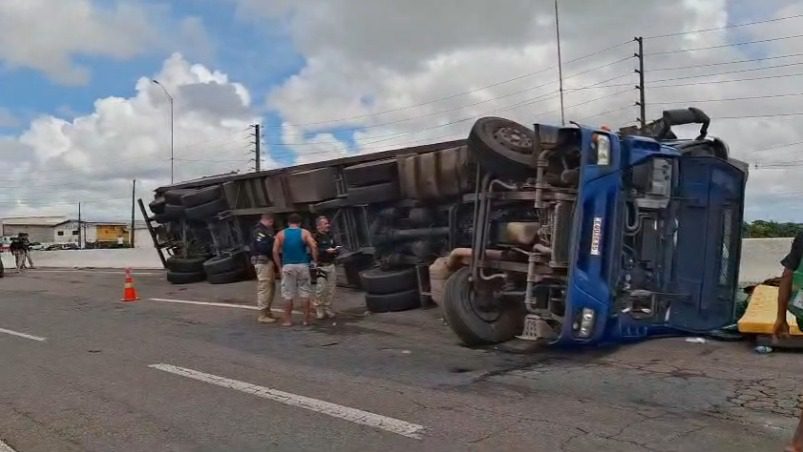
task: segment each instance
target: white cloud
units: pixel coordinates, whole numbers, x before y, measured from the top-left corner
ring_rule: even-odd
[[[304,68],[270,93],[266,103],[295,128],[295,136],[307,137],[340,128],[355,128],[354,139],[362,153],[466,136],[474,118],[485,115],[505,116],[528,125],[535,122],[559,122],[555,44],[552,2],[518,2],[490,3],[482,1],[441,2],[411,1],[402,3],[381,0],[368,5],[358,0],[298,4],[284,1],[239,0],[241,11],[286,21],[297,46],[307,60]],[[801,118],[723,119],[727,116],[800,111],[800,97],[778,97],[736,101],[694,103],[689,101],[799,92],[800,76],[730,83],[702,83],[754,77],[783,75],[802,72],[798,66],[728,74],[722,72],[759,68],[800,61],[800,57],[666,71],[661,69],[803,52],[803,39],[789,39],[754,45],[733,46],[729,43],[797,34],[802,18],[711,32],[698,32],[645,40],[648,119],[658,118],[663,109],[694,105],[708,112],[712,119],[711,133],[728,141],[735,157],[752,162],[764,160],[772,153],[755,151],[773,145],[803,140],[803,132],[795,125]],[[721,27],[729,23],[800,14],[803,8],[793,2],[779,1],[756,4],[730,4],[723,0],[702,2],[610,1],[596,2],[560,1],[567,119],[616,127],[630,123],[638,116],[635,72],[634,44],[627,44],[577,61],[573,60],[605,47],[642,36]],[[803,179],[794,176],[798,168],[752,171],[748,187],[747,216],[803,220],[803,205],[781,209],[769,198],[780,193],[803,193]],[[803,159],[803,146],[784,148],[775,159]],[[309,146],[293,147],[302,160],[318,158],[320,152]],[[721,45],[725,47],[704,51],[664,53],[674,50]],[[576,90],[593,84],[623,86]],[[708,74],[715,75],[664,81],[660,80]],[[682,128],[686,137],[697,129]],[[728,14],[736,8],[741,13],[735,18]],[[332,138],[332,147],[346,145]],[[514,81],[483,87],[517,77]],[[659,87],[676,83],[687,86]]]
[[[75,60],[79,57],[86,56],[126,60],[146,53],[182,51],[193,58],[208,60],[215,50],[201,20],[192,16],[173,21],[169,7],[162,5],[149,5],[130,0],[116,0],[102,3],[97,0],[5,0],[0,3],[0,63],[8,69],[28,68],[40,71],[57,83],[68,85],[86,85],[91,78],[90,67]]]
[[[136,81],[136,94],[129,98],[109,97],[97,100],[92,113],[67,120],[48,115],[36,118],[20,136],[0,141],[0,146],[17,149],[17,158],[24,161],[14,172],[0,176],[1,184],[13,187],[0,193],[0,217],[14,213],[27,213],[43,206],[72,212],[74,203],[84,201],[90,216],[96,218],[126,218],[131,179],[138,179],[140,197],[149,198],[148,190],[169,182],[169,108],[163,92],[145,76]],[[181,55],[175,54],[166,60],[160,72],[154,75],[175,98],[175,181],[232,171],[246,171],[250,165],[248,126],[259,119],[252,111],[249,92],[241,84],[230,81],[225,73],[187,62]],[[266,168],[276,165],[271,160],[263,164]]]

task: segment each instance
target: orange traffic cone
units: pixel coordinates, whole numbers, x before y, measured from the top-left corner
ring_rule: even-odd
[[[125,302],[133,302],[139,299],[136,289],[134,287],[133,279],[130,268],[126,268],[125,272],[124,291],[122,301]]]

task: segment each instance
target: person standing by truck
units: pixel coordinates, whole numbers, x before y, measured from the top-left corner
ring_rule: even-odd
[[[803,232],[797,234],[792,243],[790,251],[781,262],[783,270],[779,286],[777,303],[778,307],[776,320],[773,329],[773,334],[776,339],[788,336],[789,332],[789,326],[787,322],[787,313],[790,301],[793,296],[793,282],[795,273],[803,271],[801,267],[801,261],[803,257]],[[785,450],[803,452],[803,413],[801,413],[800,421],[793,437],[792,444]],[[797,317],[797,322],[800,329],[803,330],[803,319]]]
[[[309,325],[311,318],[311,308],[310,303],[311,287],[310,266],[316,265],[318,260],[318,252],[317,245],[311,233],[307,230],[301,227],[301,215],[294,213],[288,216],[288,227],[277,234],[274,242],[273,251],[274,262],[281,268],[281,294],[285,304],[285,308],[283,326],[292,326],[292,318],[293,302],[295,298],[299,298],[304,307],[304,326]]]
[[[27,268],[34,269],[34,264],[32,260],[31,253],[31,244],[28,237],[28,233],[24,233],[20,232],[18,236],[21,244],[22,260],[22,265],[24,269],[27,265]]]
[[[276,268],[272,256],[275,235],[274,228],[274,218],[272,214],[267,213],[261,215],[260,221],[256,224],[252,232],[251,261],[255,267],[257,278],[257,304],[259,311],[259,315],[257,319],[258,323],[274,323],[276,320],[271,311],[275,293]]]
[[[23,245],[19,238],[19,236],[17,237],[12,237],[9,249],[14,257],[15,265],[17,272],[20,273],[24,267],[24,256]]]
[[[340,249],[330,231],[331,227],[329,220],[326,216],[319,216],[316,220],[316,231],[314,237],[319,249],[319,262],[318,271],[316,277],[314,305],[317,319],[321,320],[325,318],[334,318],[335,314],[332,308],[332,302],[334,297],[336,286],[336,276],[335,259]]]

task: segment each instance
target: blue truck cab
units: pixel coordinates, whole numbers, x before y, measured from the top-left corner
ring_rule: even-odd
[[[564,323],[557,340],[561,343],[583,343],[639,339],[672,330],[696,333],[719,328],[733,321],[734,296],[737,289],[746,165],[722,157],[728,155],[723,143],[699,137],[694,140],[665,140],[635,136],[626,136],[580,127],[583,153],[577,202],[572,227],[571,261],[566,296],[566,313],[573,321]]]
[[[514,337],[563,345],[629,341],[672,332],[701,333],[733,323],[734,298],[737,286],[747,165],[729,158],[726,143],[706,136],[710,119],[699,109],[665,111],[663,117],[639,130],[610,130],[577,124],[561,127],[536,124],[532,131],[497,118],[478,121],[468,140],[468,148],[479,158],[475,196],[471,266],[450,277],[442,307],[452,329],[468,344],[496,342]],[[690,123],[703,125],[696,139],[677,139],[670,127]]]

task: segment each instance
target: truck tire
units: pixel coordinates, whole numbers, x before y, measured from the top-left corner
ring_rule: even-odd
[[[185,194],[181,198],[181,204],[186,208],[194,207],[203,204],[208,203],[221,198],[221,187],[218,185],[204,188]]]
[[[403,311],[413,309],[420,307],[420,296],[417,289],[412,289],[404,291],[386,294],[374,294],[366,293],[365,297],[367,309],[371,312],[378,313]]]
[[[207,281],[212,284],[223,284],[232,283],[248,279],[248,270],[245,268],[238,268],[230,271],[212,274],[207,275]]]
[[[384,202],[396,200],[400,197],[400,192],[398,183],[394,181],[378,184],[348,188],[347,193],[347,198],[350,204],[367,204]]]
[[[477,120],[471,130],[467,142],[469,151],[482,167],[499,176],[525,177],[529,175],[534,175],[535,161],[532,156],[534,136],[534,131],[518,123],[503,118],[493,117],[485,117]]]
[[[343,171],[347,185],[350,187],[357,187],[381,183],[397,181],[398,177],[397,163],[394,159],[364,163],[344,168]]]
[[[166,275],[167,276],[167,280],[173,284],[186,284],[204,281],[206,277],[205,273],[201,272],[180,272],[168,271]]]
[[[193,189],[174,189],[166,191],[162,196],[165,200],[167,204],[181,205],[181,201],[183,196],[190,193],[197,191]]]
[[[173,220],[173,218],[171,218],[162,212],[161,214],[156,214],[149,218],[151,219],[151,220],[161,224],[167,223]]]
[[[483,312],[478,310],[475,301],[476,297],[470,281],[470,271],[469,267],[463,267],[448,278],[445,287],[442,308],[444,316],[450,327],[465,345],[470,346],[499,343],[512,339],[515,335],[521,333],[525,314],[523,306],[516,304],[502,304],[498,310],[491,312]]]
[[[188,219],[197,220],[205,220],[219,213],[228,209],[228,205],[224,199],[216,199],[216,200],[195,206],[186,208],[185,214]]]
[[[381,295],[386,294],[409,290],[417,287],[417,277],[415,267],[405,268],[405,269],[385,271],[377,268],[367,270],[360,272],[360,281],[362,289],[368,293]]]
[[[243,251],[239,251],[228,255],[215,256],[203,262],[202,267],[208,276],[215,274],[223,273],[244,268],[248,262],[246,253]]]
[[[150,211],[154,214],[160,214],[164,213],[166,202],[164,198],[157,198],[149,203],[149,207]]]
[[[185,258],[174,256],[172,256],[166,259],[165,264],[167,269],[173,272],[190,273],[204,272],[204,265],[205,257],[199,257]]]
[[[185,209],[183,206],[175,204],[166,204],[163,214],[164,218],[168,220],[168,221],[173,220],[178,220],[182,218],[185,214]]]

